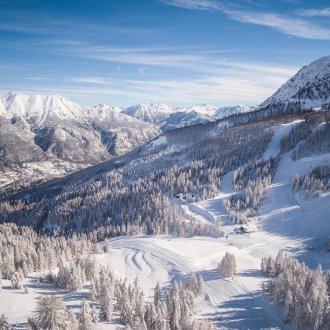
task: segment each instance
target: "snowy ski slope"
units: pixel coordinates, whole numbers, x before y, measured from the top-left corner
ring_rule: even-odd
[[[222,178],[220,194],[215,198],[200,202],[183,205],[187,220],[193,217],[202,221],[214,221],[220,215],[225,233],[224,237],[218,238],[201,237],[187,238],[175,238],[168,236],[150,236],[120,237],[110,240],[111,252],[96,256],[98,263],[110,266],[116,276],[126,278],[132,283],[137,275],[141,287],[145,290],[147,300],[152,297],[154,288],[158,280],[164,289],[174,280],[185,282],[191,272],[202,275],[205,282],[205,295],[198,298],[195,312],[197,318],[211,320],[218,329],[292,329],[292,325],[282,323],[282,312],[261,294],[261,285],[266,279],[260,272],[260,262],[262,257],[276,254],[281,248],[295,255],[314,269],[320,261],[325,269],[330,268],[329,253],[324,251],[325,236],[330,232],[329,212],[330,200],[330,192],[326,193],[314,200],[305,200],[292,193],[291,184],[293,177],[297,174],[307,173],[313,167],[330,162],[330,154],[326,154],[293,161],[289,153],[282,156],[272,184],[268,187],[254,224],[256,231],[249,234],[234,234],[235,226],[230,222],[223,209],[223,200],[234,193],[231,188],[234,171],[228,173]],[[36,288],[31,276],[31,294],[24,295],[5,290],[0,301],[0,310],[6,313],[12,323],[25,321],[34,311],[36,293],[55,291],[52,287]],[[216,268],[227,250],[235,255],[239,272],[232,278],[221,278]],[[287,134],[296,122],[278,126],[263,157],[265,159],[277,155],[281,137]],[[79,301],[87,295],[88,285],[79,293],[56,292],[63,296],[66,304],[78,312]],[[111,325],[102,324],[101,328],[114,329],[118,326],[116,319]]]

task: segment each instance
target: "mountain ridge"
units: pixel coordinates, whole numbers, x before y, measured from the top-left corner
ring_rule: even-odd
[[[284,84],[271,96],[266,99],[257,109],[265,109],[270,107],[275,104],[282,107],[286,110],[295,104],[298,109],[303,110],[319,108],[325,108],[329,109],[330,97],[330,55],[317,59],[308,65],[304,66],[292,77]]]

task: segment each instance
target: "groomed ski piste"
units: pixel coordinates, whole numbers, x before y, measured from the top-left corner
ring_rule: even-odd
[[[292,161],[290,152],[281,156],[273,182],[267,189],[257,215],[251,224],[252,232],[236,234],[235,227],[224,212],[223,200],[236,192],[232,190],[233,171],[226,174],[221,181],[221,193],[216,197],[205,201],[181,205],[188,221],[192,217],[201,221],[213,221],[220,216],[225,236],[218,238],[203,237],[183,238],[174,238],[170,236],[147,236],[119,237],[109,240],[111,250],[107,253],[96,255],[96,259],[100,264],[109,265],[115,275],[121,278],[126,278],[132,283],[137,276],[141,287],[145,290],[146,298],[152,299],[154,288],[159,280],[164,291],[173,280],[185,282],[191,272],[202,275],[205,283],[204,293],[196,299],[195,317],[199,319],[208,319],[219,329],[293,329],[292,325],[283,323],[283,311],[262,294],[262,283],[268,279],[260,273],[261,258],[270,255],[274,257],[281,248],[303,261],[311,268],[315,269],[321,261],[324,270],[330,268],[329,252],[325,250],[324,242],[330,230],[329,214],[330,202],[330,195],[329,191],[313,199],[305,199],[292,191],[292,181],[295,175],[307,173],[311,168],[330,163],[330,153]],[[24,328],[27,318],[33,315],[36,304],[36,297],[41,294],[59,294],[68,306],[78,313],[81,300],[88,297],[88,282],[82,291],[72,293],[58,289],[46,282],[36,285],[38,273],[28,279],[30,294],[22,294],[22,290],[9,290],[10,281],[3,281],[4,289],[1,294],[0,309],[17,329]],[[222,278],[217,270],[217,266],[227,251],[235,254],[237,265],[237,274],[232,278]],[[277,127],[263,158],[266,159],[279,153],[280,138],[288,133],[297,121]],[[100,323],[100,329],[115,329],[119,326],[116,314],[112,323]]]

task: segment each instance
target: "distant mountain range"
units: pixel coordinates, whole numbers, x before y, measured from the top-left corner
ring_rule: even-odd
[[[19,173],[23,173],[25,178],[34,181],[40,178],[56,176],[96,164],[134,149],[160,134],[160,130],[155,125],[138,120],[119,112],[117,108],[101,105],[91,108],[85,108],[60,96],[50,95],[45,96],[37,95],[27,95],[11,92],[0,98],[0,124],[1,128],[0,135],[0,168],[5,172],[1,175],[0,186],[20,179]]]
[[[203,105],[186,108],[180,108],[164,104],[158,104],[138,105],[126,108],[121,108],[104,104],[100,104],[93,107],[83,107],[61,96],[53,95],[32,95],[10,92],[0,97],[0,124],[1,128],[0,137],[0,169],[3,173],[0,177],[0,187],[15,182],[36,181],[59,176],[99,163],[125,153],[147,142],[157,136],[163,131],[196,124],[204,124],[234,113],[250,111],[250,107],[240,106],[229,108],[217,108],[207,105]]]
[[[258,107],[252,106],[241,105],[222,107],[218,108],[211,105],[205,104],[188,107],[177,107],[167,104],[160,104],[151,103],[147,104],[139,104],[126,108],[122,109],[122,112],[137,119],[159,125],[161,130],[164,131],[197,124],[203,124],[237,114],[249,112],[254,110]]]

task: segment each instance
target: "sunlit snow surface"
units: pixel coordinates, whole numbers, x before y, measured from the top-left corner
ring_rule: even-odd
[[[183,206],[187,219],[193,216],[202,221],[213,221],[216,217],[221,216],[225,233],[224,237],[218,238],[199,237],[191,238],[175,238],[167,236],[155,236],[121,237],[110,240],[111,251],[106,254],[96,255],[97,261],[101,264],[110,266],[116,276],[127,279],[132,283],[137,275],[141,286],[146,292],[147,299],[151,298],[154,288],[159,280],[165,291],[172,280],[185,282],[190,271],[202,275],[205,282],[205,294],[198,298],[195,310],[197,318],[210,320],[220,329],[292,329],[291,325],[282,323],[283,312],[261,294],[261,285],[266,279],[260,274],[260,262],[262,257],[276,254],[279,249],[285,249],[314,269],[320,261],[325,269],[330,268],[329,253],[324,251],[325,236],[330,232],[329,214],[330,194],[323,194],[319,198],[306,200],[293,193],[291,187],[292,178],[297,174],[307,173],[313,167],[330,162],[330,154],[293,161],[288,153],[281,158],[273,183],[268,188],[254,223],[256,231],[245,235],[233,233],[234,227],[225,214],[223,208],[223,199],[234,193],[231,188],[233,172],[230,172],[222,178],[222,191],[216,198]],[[31,284],[30,294],[26,295],[5,288],[0,294],[0,312],[7,314],[12,323],[26,321],[27,317],[33,314],[37,294],[51,292],[55,289],[45,283],[41,288],[34,287],[32,276],[29,280]],[[216,269],[222,257],[228,251],[235,254],[239,273],[232,278],[221,278]],[[263,158],[269,158],[278,152],[281,137],[289,132],[290,128],[298,122],[277,127]],[[68,306],[78,312],[80,300],[87,296],[88,285],[83,291],[76,293],[60,292]],[[118,314],[112,324],[102,324],[101,328],[115,329],[118,318]],[[207,292],[210,299],[204,298]],[[5,286],[10,285],[5,280]]]

